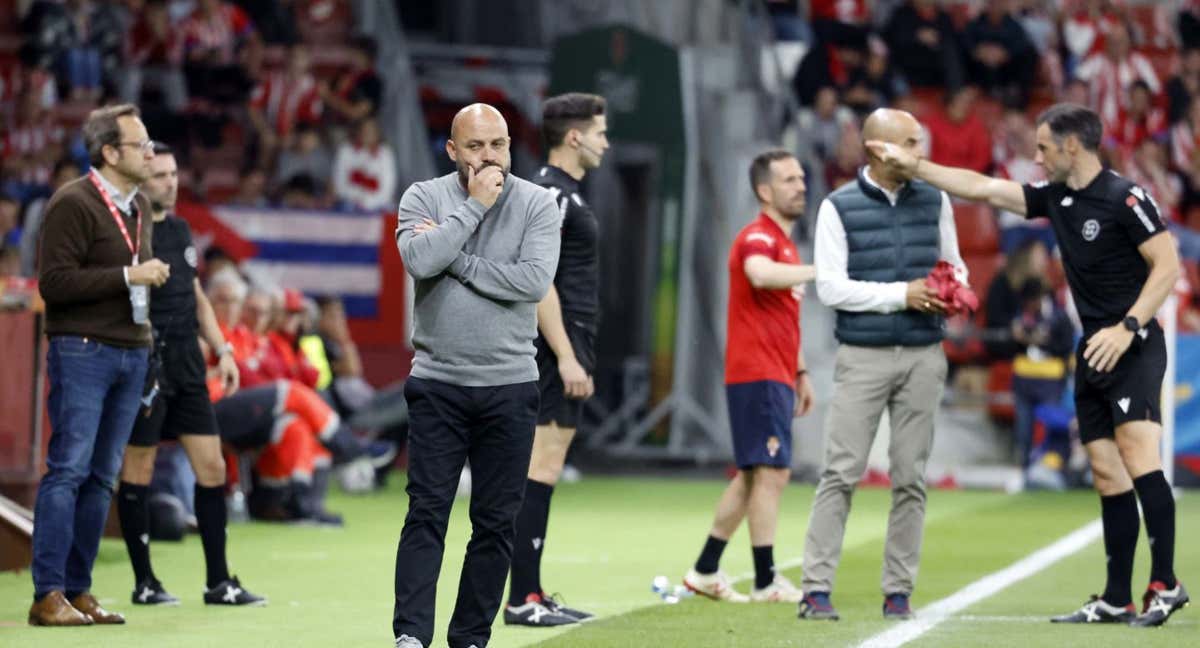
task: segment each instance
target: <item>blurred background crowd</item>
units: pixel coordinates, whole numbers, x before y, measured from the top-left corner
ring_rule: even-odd
[[[750,60],[771,62],[765,86],[781,109],[739,116],[798,154],[808,174],[810,212],[829,190],[853,178],[864,161],[859,128],[865,115],[878,106],[895,106],[915,113],[927,131],[928,156],[934,161],[1028,182],[1043,178],[1035,159],[1033,118],[1052,102],[1071,101],[1094,107],[1105,121],[1104,160],[1151,192],[1179,242],[1187,270],[1178,287],[1180,331],[1200,333],[1200,0],[705,0],[690,16],[687,3],[514,1],[510,3],[333,0],[18,0],[0,3],[0,278],[9,278],[0,300],[23,307],[35,293],[39,222],[48,196],[88,167],[78,128],[90,109],[107,103],[136,102],[152,137],[171,145],[180,161],[180,204],[328,213],[388,213],[407,184],[451,168],[442,151],[453,111],[469,101],[488,101],[504,111],[514,138],[514,173],[533,173],[542,151],[536,132],[556,39],[583,28],[620,20],[679,45],[711,44],[732,30],[755,33],[734,41],[757,48]],[[1070,457],[1069,358],[1077,328],[1049,226],[976,205],[957,204],[955,216],[971,283],[985,304],[977,314],[950,321],[946,349],[954,367],[947,400],[974,398],[1010,437],[1016,463],[1036,470],[1048,452],[1056,455],[1055,474]],[[326,393],[341,378],[346,390],[326,398],[347,422],[362,412],[386,412],[376,429],[389,427],[391,401],[373,402],[372,358],[360,359],[339,297],[306,288],[307,297],[254,281],[221,248],[200,236],[202,276],[228,327],[243,325],[258,336],[287,325],[294,347],[305,334],[320,337],[325,355],[301,355],[282,377]],[[402,379],[404,370],[393,364],[373,373]],[[813,226],[811,217],[794,235],[803,242]],[[616,303],[619,289],[603,288],[606,302]],[[379,465],[387,447],[368,452]],[[758,76],[756,68],[732,76]]]

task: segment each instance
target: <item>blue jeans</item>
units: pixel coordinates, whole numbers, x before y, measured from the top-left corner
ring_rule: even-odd
[[[47,458],[48,471],[39,484],[35,508],[32,572],[36,599],[54,590],[75,593],[90,590],[92,570],[124,452],[139,408],[147,369],[149,348],[123,349],[76,336],[55,336],[50,339],[47,362],[50,385],[48,408],[52,429]]]

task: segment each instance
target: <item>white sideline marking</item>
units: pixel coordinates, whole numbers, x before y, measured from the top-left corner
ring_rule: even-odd
[[[1102,536],[1102,525],[1100,520],[1096,520],[999,571],[990,574],[970,584],[947,597],[932,603],[920,609],[916,618],[901,623],[886,631],[873,636],[860,644],[857,648],[884,648],[900,646],[921,636],[955,614],[977,603],[1075,553]]]

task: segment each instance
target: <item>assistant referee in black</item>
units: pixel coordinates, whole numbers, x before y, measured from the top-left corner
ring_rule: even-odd
[[[547,163],[530,179],[550,191],[562,216],[561,249],[554,280],[545,298],[537,306],[539,335],[535,340],[539,378],[540,404],[523,504],[516,523],[509,601],[504,610],[505,624],[541,627],[564,625],[590,619],[593,614],[568,607],[542,589],[540,564],[546,543],[550,502],[575,433],[582,405],[594,392],[595,344],[599,315],[598,222],[591,208],[582,196],[580,182],[590,170],[598,168],[609,145],[607,138],[606,102],[602,96],[584,93],[569,93],[548,98],[543,105],[542,135],[548,151]]]
[[[152,476],[158,442],[165,440],[179,440],[195,473],[194,506],[207,567],[204,603],[211,605],[265,605],[267,600],[248,591],[228,571],[226,557],[226,533],[225,468],[216,421],[206,385],[206,366],[199,342],[198,333],[219,358],[218,369],[227,396],[238,388],[238,370],[209,303],[197,280],[197,255],[187,223],[169,212],[175,207],[179,172],[174,155],[166,145],[155,142],[150,177],[139,189],[150,199],[153,222],[153,248],[155,257],[169,265],[171,273],[166,283],[151,290],[150,319],[155,339],[146,390],[124,458],[117,506],[121,527],[135,576],[132,603],[146,605],[178,605],[178,599],[167,592],[152,571],[149,549],[147,492]]]
[[[1146,190],[1103,166],[1098,155],[1103,126],[1096,112],[1075,104],[1056,104],[1037,118],[1037,162],[1043,166],[1050,181],[1025,185],[934,164],[880,141],[866,144],[889,163],[956,196],[1031,217],[1049,218],[1061,250],[1068,282],[1085,330],[1076,356],[1075,399],[1081,440],[1086,448],[1101,503],[1107,566],[1107,588],[1076,612],[1051,619],[1063,623],[1119,622],[1140,626],[1159,626],[1188,602],[1188,594],[1174,574],[1175,508],[1173,493],[1162,472],[1160,398],[1167,357],[1163,332],[1154,316],[1172,290],[1181,269],[1174,239],[1166,231],[1154,200]],[[1142,506],[1152,555],[1150,582],[1139,615],[1131,597],[1132,568],[1139,531],[1138,500]]]

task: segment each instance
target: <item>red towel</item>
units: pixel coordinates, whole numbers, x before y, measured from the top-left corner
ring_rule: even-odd
[[[945,261],[938,261],[926,278],[926,285],[937,292],[937,298],[947,305],[948,315],[954,315],[963,312],[975,312],[979,306],[979,299],[970,288],[960,283],[956,278],[953,266]]]

